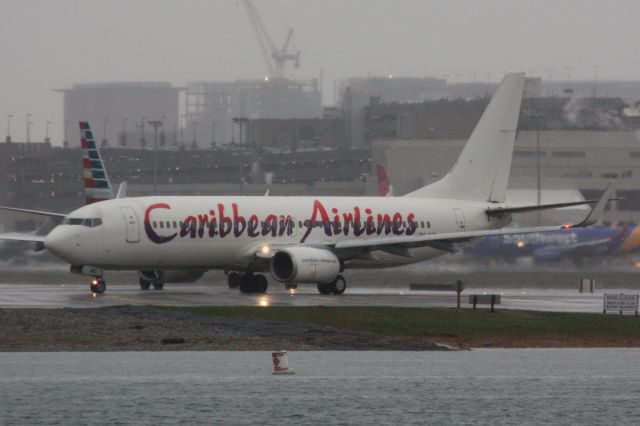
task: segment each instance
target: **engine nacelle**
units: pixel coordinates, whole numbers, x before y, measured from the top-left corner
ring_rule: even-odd
[[[151,271],[137,271],[140,277],[148,281],[159,281],[165,283],[189,283],[194,282],[203,276],[206,271],[180,270],[153,270]]]
[[[274,279],[280,282],[311,283],[322,284],[331,282],[336,279],[340,271],[340,264],[339,260],[335,254],[328,250],[310,247],[293,247],[277,251],[273,256],[271,260],[271,273]]]

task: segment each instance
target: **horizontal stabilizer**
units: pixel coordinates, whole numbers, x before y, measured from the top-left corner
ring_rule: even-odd
[[[598,199],[590,200],[571,202],[548,204],[524,206],[501,208],[491,208],[486,210],[487,215],[492,216],[499,216],[516,213],[523,213],[542,210],[557,209],[597,203]],[[612,198],[607,201],[614,201],[618,198]]]

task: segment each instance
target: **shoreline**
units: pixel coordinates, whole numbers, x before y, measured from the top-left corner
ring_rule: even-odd
[[[37,309],[0,309],[0,352],[118,351],[269,351],[282,348],[292,351],[368,351],[373,350],[402,351],[465,350],[472,348],[595,348],[640,347],[640,320],[633,318],[631,334],[609,335],[605,333],[582,333],[566,334],[561,330],[556,333],[541,333],[521,328],[519,333],[492,331],[484,333],[455,334],[445,329],[438,335],[430,334],[426,329],[424,334],[415,334],[409,328],[393,333],[358,329],[357,324],[348,323],[348,328],[308,321],[280,320],[251,317],[252,314],[261,315],[267,311],[238,308],[162,308],[143,306],[120,306],[94,309],[81,308]],[[501,311],[502,318],[488,314],[464,314],[482,318],[509,320],[505,315],[514,316],[522,315],[528,311]],[[319,308],[322,315],[350,314],[359,310],[347,308]],[[399,307],[410,313],[424,313],[443,312],[448,315],[462,316],[452,310],[414,310]],[[388,308],[371,308],[366,311],[383,318]],[[299,313],[313,313],[311,309],[306,308]]]

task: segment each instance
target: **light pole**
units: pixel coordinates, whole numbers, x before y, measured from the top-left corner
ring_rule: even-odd
[[[29,143],[30,141],[30,127],[33,123],[31,122],[31,118],[32,114],[30,113],[29,112],[26,116],[26,142]]]
[[[182,114],[181,116],[180,114],[180,146],[183,146],[184,142],[183,132],[185,123],[186,121],[186,114]]]
[[[9,143],[11,142],[11,134],[10,130],[11,118],[14,116],[11,114],[7,114],[7,129],[6,142]]]
[[[52,123],[51,121],[47,121],[46,124],[46,134],[45,141],[46,143],[50,143],[49,132],[49,127]]]
[[[537,110],[534,114],[536,125],[536,170],[537,192],[537,206],[541,206],[541,161],[540,138],[540,133],[541,121],[547,117]],[[541,221],[541,217],[540,210],[537,210],[536,214],[537,226],[540,226]]]
[[[164,126],[164,121],[166,117],[167,116],[163,115],[161,116],[160,125],[160,146],[164,147],[166,144],[166,134]]]
[[[126,128],[127,118],[123,118],[122,123],[122,131],[120,139],[120,145],[122,146],[126,146]]]
[[[212,148],[214,148],[216,147],[215,134],[215,127],[216,121],[214,120],[212,120],[212,140],[211,144]]]
[[[144,115],[141,119],[141,122],[140,127],[141,133],[140,137],[141,147],[145,147],[146,145],[146,143],[144,133],[144,129],[146,117]]]
[[[63,147],[68,147],[68,130],[69,120],[65,120],[64,125],[64,136]]]
[[[103,138],[101,142],[101,145],[103,148],[107,146],[108,142],[106,136],[106,130],[107,124],[109,121],[109,119],[108,118],[104,118],[103,121]]]
[[[197,149],[196,132],[196,127],[198,123],[196,120],[193,120],[192,125],[193,123],[193,133],[192,148],[193,150]]]
[[[154,195],[157,195],[157,153],[158,131],[158,127],[162,127],[162,122],[158,120],[150,120],[149,123],[154,129],[154,135],[153,158],[153,191]]]

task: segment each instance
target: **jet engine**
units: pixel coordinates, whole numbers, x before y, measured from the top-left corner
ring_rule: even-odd
[[[283,249],[276,252],[271,259],[271,273],[274,279],[280,282],[311,283],[322,284],[334,281],[340,272],[340,264],[339,260],[335,254],[328,250],[311,247],[294,247]]]

